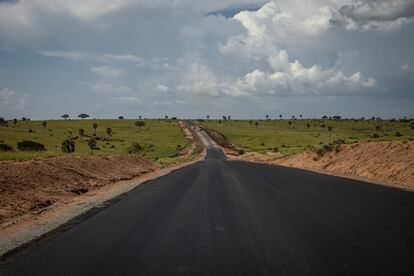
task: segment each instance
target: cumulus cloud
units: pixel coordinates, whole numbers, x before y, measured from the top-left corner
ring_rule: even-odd
[[[297,20],[294,15],[280,10],[274,2],[270,2],[257,11],[243,11],[233,17],[246,28],[247,34],[243,36],[238,35],[231,38],[221,48],[222,54],[237,54],[248,59],[265,60],[272,71],[254,70],[230,85],[234,87],[227,90],[229,95],[242,95],[256,93],[274,95],[338,94],[364,89],[374,88],[378,85],[374,78],[368,78],[358,71],[345,75],[337,65],[325,69],[316,64],[306,67],[298,60],[290,61],[289,55],[286,49],[279,49],[278,40],[287,36],[286,32],[300,36],[328,29],[330,22],[331,14],[329,9],[322,8],[323,16],[317,19],[311,17],[302,22],[307,25],[308,29],[297,28],[293,21]]]

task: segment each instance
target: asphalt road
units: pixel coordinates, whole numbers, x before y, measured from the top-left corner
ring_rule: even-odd
[[[37,248],[16,256],[16,260],[0,265],[0,275],[338,275],[414,275],[414,193],[296,169],[226,160],[219,150],[210,148],[206,159],[136,188],[124,198],[64,232],[46,241],[41,241]]]

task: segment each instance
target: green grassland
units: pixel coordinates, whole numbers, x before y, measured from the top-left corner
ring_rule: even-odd
[[[100,119],[98,120],[48,120],[46,128],[43,128],[42,121],[20,121],[15,125],[11,122],[7,126],[0,126],[0,143],[6,143],[14,148],[14,152],[0,152],[0,160],[17,160],[66,155],[90,155],[91,151],[87,142],[91,137],[96,137],[98,150],[94,150],[93,155],[108,155],[127,154],[132,143],[138,143],[142,148],[138,154],[142,155],[151,160],[158,160],[162,163],[162,159],[174,158],[189,142],[184,136],[181,131],[177,121],[157,120],[145,120],[145,126],[140,129],[134,125],[137,120],[106,120]],[[17,142],[27,140],[38,142],[45,145],[48,150],[40,152],[26,152],[17,150]],[[61,152],[61,147],[62,141],[70,136],[75,143],[75,152],[69,154]],[[79,130],[83,128],[87,137],[79,138]],[[112,129],[112,137],[105,132],[108,127]],[[93,124],[97,122],[96,136],[93,136],[94,133]],[[33,132],[28,132],[30,128]]]
[[[222,121],[214,120],[202,120],[201,125],[218,131],[225,135],[231,142],[246,151],[255,151],[260,152],[277,150],[284,154],[290,154],[302,152],[311,148],[320,148],[324,145],[339,139],[343,139],[348,143],[367,141],[400,140],[410,139],[414,137],[414,122],[402,121],[378,120],[331,120],[313,119],[311,120],[302,119],[298,120],[261,120],[257,121],[241,120]],[[258,122],[257,127],[254,122]]]

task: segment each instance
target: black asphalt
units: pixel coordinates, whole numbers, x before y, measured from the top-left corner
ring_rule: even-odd
[[[226,160],[218,150],[210,148],[206,159],[138,187],[121,200],[51,239],[41,242],[39,246],[27,253],[16,256],[16,260],[0,265],[0,275],[414,275],[414,193],[351,180],[295,169],[243,162]]]

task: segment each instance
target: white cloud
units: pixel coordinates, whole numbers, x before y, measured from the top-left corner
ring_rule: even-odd
[[[100,77],[107,78],[116,78],[122,75],[123,73],[124,72],[120,69],[108,66],[105,65],[105,66],[92,67],[91,70],[93,73]]]
[[[255,69],[236,81],[227,85],[226,93],[233,96],[251,94],[286,95],[327,94],[337,93],[374,88],[378,85],[375,79],[366,77],[359,71],[346,75],[340,69],[340,63],[329,68],[324,68],[316,63],[307,67],[298,60],[291,62],[287,50],[279,48],[279,42],[289,38],[289,36],[300,36],[313,35],[330,28],[330,23],[334,15],[332,9],[325,6],[320,9],[320,16],[308,17],[305,21],[299,20],[291,14],[280,10],[274,2],[270,2],[257,11],[242,12],[233,17],[242,23],[248,33],[243,36],[238,35],[229,39],[227,43],[221,47],[221,51],[224,55],[231,54],[236,54],[247,60],[265,60],[272,71],[266,71]]]
[[[2,109],[6,109],[5,108],[9,109],[20,110],[24,110],[28,105],[28,100],[29,94],[26,93],[22,94],[18,93],[15,91],[8,88],[3,88],[5,89],[0,90],[0,106],[3,106]]]
[[[218,96],[218,85],[216,81],[216,78],[207,66],[203,64],[199,61],[196,61],[189,66],[188,69],[183,78],[182,84],[178,86],[178,90],[185,92],[189,94],[201,96]]]
[[[113,94],[120,95],[129,93],[132,90],[127,86],[115,86],[111,84],[105,83],[99,83],[99,82],[92,85],[92,90],[96,92],[104,93],[109,94]]]
[[[169,91],[169,87],[165,85],[161,84],[157,84],[159,85],[156,85],[156,90],[163,93],[167,93]]]

